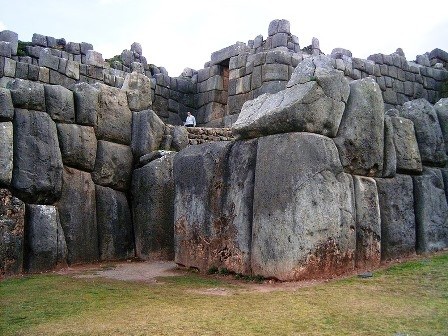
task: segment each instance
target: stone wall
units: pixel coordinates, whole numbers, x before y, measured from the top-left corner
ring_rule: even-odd
[[[422,98],[406,102],[402,108],[385,111],[382,90],[372,77],[350,81],[335,65],[333,58],[321,55],[308,58],[298,65],[284,89],[275,94],[263,95],[245,104],[232,129],[238,140],[189,147],[177,154],[174,160],[175,202],[174,217],[175,261],[183,266],[196,268],[203,272],[219,268],[232,272],[289,280],[323,278],[358,271],[372,270],[383,261],[393,260],[419,253],[428,253],[448,248],[448,196],[446,184],[447,144],[445,136],[447,124],[448,100],[444,98],[434,105]]]

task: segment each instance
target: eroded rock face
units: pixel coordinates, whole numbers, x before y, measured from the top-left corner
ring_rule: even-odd
[[[445,144],[445,151],[448,156],[448,98],[442,98],[434,105],[435,111],[436,111],[443,136]]]
[[[59,212],[61,224],[64,232],[68,251],[67,259],[69,264],[95,261],[99,259],[96,209],[95,186],[91,178],[90,173],[84,172],[68,167],[64,167],[63,176],[64,181],[62,190],[62,194],[57,206]]]
[[[67,252],[67,248],[64,233],[61,226],[57,209],[55,206],[45,205],[27,205],[26,210],[26,217],[27,221],[26,230],[25,268],[27,272],[39,272],[51,270],[58,266],[62,266],[66,264]]]
[[[7,189],[0,189],[0,277],[21,273],[23,266],[24,232],[25,210],[25,204],[20,200],[12,195],[12,193]]]
[[[12,186],[15,192],[20,198],[29,203],[51,204],[59,199],[61,193],[62,183],[62,171],[63,167],[57,134],[56,125],[47,113],[43,112],[16,109],[14,120],[14,149]]]
[[[283,280],[295,280],[329,276],[353,269],[356,243],[353,185],[351,176],[343,172],[336,147],[331,139],[319,135],[304,133],[289,133],[260,138],[258,144],[254,194],[252,244],[252,272],[267,277],[273,277]]]
[[[335,142],[339,152],[342,164],[346,172],[353,174],[372,176],[382,176],[383,170],[384,140],[384,104],[380,88],[372,78],[366,78],[350,82],[350,93]]]
[[[398,174],[393,178],[376,178],[379,200],[381,216],[381,256],[382,260],[389,260],[411,255],[415,253],[416,238],[414,208],[414,200],[412,176]]]
[[[429,102],[424,99],[417,99],[403,104],[403,108],[400,112],[400,116],[412,120],[414,124],[414,127],[419,150],[423,164],[443,166],[447,159],[445,151],[445,145],[442,132],[436,112],[433,106]]]
[[[132,151],[136,158],[156,150],[160,147],[165,130],[165,125],[161,119],[151,110],[145,110],[133,113],[132,137],[132,141],[131,145]]]
[[[446,198],[442,173],[439,169],[424,167],[422,176],[413,176],[415,204],[416,227],[417,243],[417,252],[421,253],[437,251],[448,247],[448,207]]]
[[[0,122],[0,138],[2,142],[0,148],[0,185],[10,186],[11,181],[12,177],[13,165],[13,124],[10,122]]]
[[[135,111],[139,111],[147,109],[152,105],[153,94],[151,88],[150,79],[146,76],[135,71],[127,74],[122,87],[122,90],[125,90],[127,95],[128,103],[130,110]]]
[[[168,152],[161,157],[150,162],[141,168],[134,170],[133,174],[131,191],[132,197],[132,205],[136,251],[136,256],[145,260],[173,259],[174,255],[173,243],[174,235],[174,190],[173,167],[174,152]]]
[[[175,262],[190,267],[195,267],[204,272],[213,267],[226,268],[235,272],[250,273],[250,249],[252,217],[253,184],[256,152],[256,141],[233,142],[218,142],[188,147],[176,155],[174,162],[174,176],[176,189],[175,196],[175,212],[174,217],[175,229]]]
[[[321,134],[331,137],[336,136],[349,93],[349,85],[343,74],[332,66],[331,59],[319,55],[301,62],[294,72],[285,89],[275,94],[264,94],[251,101],[247,101],[243,106],[238,119],[232,127],[233,132],[241,138],[252,138],[272,134],[302,131]]]
[[[379,265],[381,260],[381,221],[378,194],[375,180],[369,177],[353,176],[356,205],[356,267],[363,269],[370,269]]]
[[[134,244],[131,213],[125,193],[109,188],[95,185],[96,195],[97,222],[99,246],[100,260],[110,260],[125,259],[134,257]]]
[[[74,100],[76,113],[76,123],[95,127],[97,126],[97,118],[99,107],[99,90],[92,86],[87,83],[82,82],[74,85],[73,90]]]

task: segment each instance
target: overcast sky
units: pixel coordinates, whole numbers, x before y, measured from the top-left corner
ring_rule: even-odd
[[[210,0],[200,1],[189,0],[181,1],[105,0],[30,0],[0,0],[0,31],[6,29],[17,32],[21,41],[31,41],[33,33],[62,38],[69,42],[88,42],[93,44],[95,50],[103,54],[104,59],[111,57],[130,47],[133,42],[141,43],[144,55],[150,63],[165,67],[171,76],[178,76],[185,67],[200,69],[210,58],[211,53],[239,41],[246,42],[261,34],[266,39],[270,20],[285,19],[291,22],[291,33],[298,36],[301,48],[310,45],[313,37],[319,38],[321,50],[328,55],[336,46],[351,50],[354,57],[364,58],[375,53],[391,54],[399,47],[403,49],[408,60],[414,60],[417,55],[439,48],[448,52],[448,0],[415,1],[366,1],[288,1],[270,0],[246,1],[240,0],[214,1]]]

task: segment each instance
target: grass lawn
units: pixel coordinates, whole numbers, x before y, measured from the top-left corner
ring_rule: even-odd
[[[353,277],[307,286],[279,284],[275,290],[267,291],[262,289],[271,285],[254,286],[243,282],[229,281],[229,277],[202,276],[190,272],[182,276],[159,279],[159,284],[150,284],[93,278],[75,278],[71,276],[51,275],[36,275],[0,281],[0,335],[336,335],[448,335],[448,252],[431,257],[424,257],[375,272],[373,277],[365,279]]]

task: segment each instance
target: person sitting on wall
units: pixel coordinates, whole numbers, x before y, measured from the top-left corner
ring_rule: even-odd
[[[194,116],[189,112],[187,112],[187,116],[186,120],[184,124],[187,127],[195,127],[196,125],[196,120]]]

